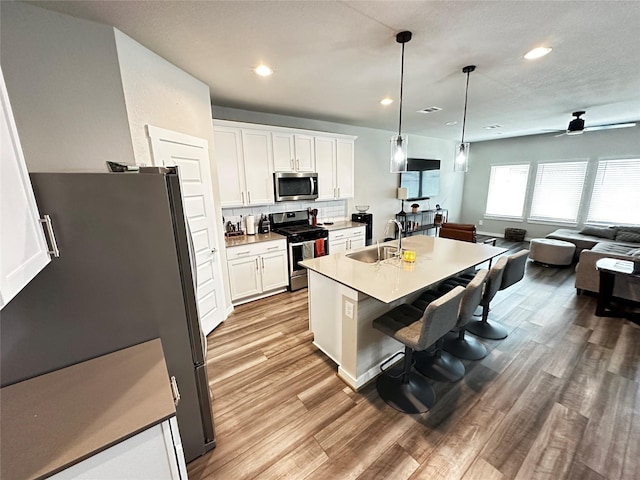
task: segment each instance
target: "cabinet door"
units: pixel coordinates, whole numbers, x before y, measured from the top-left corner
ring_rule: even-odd
[[[285,287],[288,283],[288,275],[287,252],[283,250],[274,253],[264,254],[260,257],[262,272],[262,290],[265,292],[277,288]]]
[[[349,247],[350,245],[350,250],[352,250],[360,248],[365,247],[366,242],[364,236],[360,236],[350,239]]]
[[[214,126],[214,143],[215,159],[217,166],[220,197],[220,203],[221,207],[241,206],[245,203],[244,196],[244,171],[242,157],[242,141],[241,130],[237,128]]]
[[[234,300],[261,293],[262,291],[260,280],[259,263],[259,258],[256,256],[252,256],[228,261],[229,281],[232,301]]]
[[[316,171],[318,174],[318,200],[332,199],[336,197],[335,180],[335,173],[336,143],[335,139],[327,137],[315,137],[315,153]]]
[[[40,217],[31,185],[3,77],[0,69],[2,111],[0,144],[1,152],[0,175],[0,188],[3,195],[0,210],[0,253],[0,309],[4,307],[20,290],[50,262],[47,245],[39,219]]]
[[[274,203],[273,190],[273,166],[271,136],[270,132],[258,130],[250,130],[242,129],[242,140],[246,190],[246,205],[261,205]]]
[[[314,137],[308,135],[294,134],[295,156],[295,165],[296,171],[303,172],[315,172]]]
[[[274,170],[277,172],[291,172],[295,171],[294,146],[293,135],[284,133],[280,133],[272,132],[272,138],[273,150]]]
[[[337,192],[336,196],[340,198],[354,198],[354,140],[337,139],[336,144],[336,148],[335,177]]]

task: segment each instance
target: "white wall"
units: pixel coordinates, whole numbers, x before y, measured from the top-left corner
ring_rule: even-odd
[[[0,6],[0,58],[27,165],[30,171],[106,171],[106,160],[133,162],[133,154],[112,27],[77,19],[21,3],[1,1]]]
[[[478,231],[496,234],[503,234],[505,228],[509,227],[526,229],[528,238],[542,237],[558,228],[576,228],[559,225],[524,222],[516,222],[484,218],[491,165],[525,163],[534,163],[544,161],[581,159],[594,162],[600,159],[623,158],[640,158],[640,126],[632,128],[586,132],[582,135],[557,137],[553,134],[521,137],[475,143],[470,148],[469,165],[462,204],[462,222],[478,224],[479,219],[483,219],[483,226],[478,226]]]
[[[396,197],[396,192],[399,182],[399,175],[389,173],[389,165],[390,139],[394,132],[294,117],[227,108],[213,105],[213,118],[262,124],[354,135],[358,137],[355,142],[355,198],[347,202],[347,217],[356,212],[355,205],[370,205],[369,212],[374,215],[374,240],[384,238],[384,232],[387,220],[394,217],[400,209],[401,203]],[[432,198],[429,202],[432,209],[437,202],[444,208],[448,208],[451,221],[459,219],[464,181],[464,174],[453,172],[453,154],[455,146],[454,142],[433,138],[410,135],[408,146],[409,157],[434,158],[441,160],[441,182],[440,195]],[[420,201],[421,207],[426,209],[426,201]]]

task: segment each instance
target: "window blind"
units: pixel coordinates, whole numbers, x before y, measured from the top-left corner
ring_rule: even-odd
[[[518,165],[495,165],[491,167],[490,180],[485,214],[491,216],[514,217],[522,218],[529,170],[529,164],[520,164]]]
[[[530,212],[529,220],[577,223],[578,216],[587,168],[588,161],[572,162],[538,163]]]
[[[587,217],[587,223],[619,224],[640,224],[640,158],[634,159],[625,159],[603,160],[599,161]]]

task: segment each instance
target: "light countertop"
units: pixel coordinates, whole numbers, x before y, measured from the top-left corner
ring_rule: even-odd
[[[330,232],[332,231],[350,228],[357,227],[366,227],[366,224],[357,222],[349,221],[338,221],[330,225],[323,224],[318,226],[320,226],[324,228]]]
[[[299,262],[303,266],[320,274],[386,303],[390,303],[405,296],[430,286],[442,280],[488,260],[507,251],[506,249],[479,243],[471,243],[437,237],[419,235],[404,238],[402,244],[403,250],[412,250],[416,252],[416,262],[408,263],[398,259],[384,260],[378,264],[361,262],[350,258],[347,255],[358,250],[345,253],[338,253]],[[397,246],[397,240],[379,244]],[[375,245],[364,249],[376,249]]]
[[[272,232],[270,232],[266,234],[245,235],[230,237],[225,237],[225,245],[227,248],[230,247],[246,245],[256,243],[272,241],[277,240],[283,240],[287,238],[282,235]]]
[[[3,440],[0,446],[0,477],[8,479],[43,478],[62,470],[175,415],[175,409],[167,370],[160,340],[156,339],[5,387],[0,390],[1,426]]]

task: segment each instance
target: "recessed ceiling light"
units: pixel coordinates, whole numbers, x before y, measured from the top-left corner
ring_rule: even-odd
[[[273,71],[269,66],[262,64],[260,65],[254,69],[254,72],[258,75],[263,77],[267,77],[273,74]]]
[[[448,126],[456,125],[459,122],[455,121],[448,121],[450,122],[446,122],[445,125]]]
[[[534,59],[536,59],[542,57],[546,55],[552,51],[552,48],[548,47],[537,47],[527,52],[524,56],[524,58],[529,60]]]
[[[385,106],[390,105],[392,102],[393,104],[393,99],[389,98],[390,97],[385,97],[380,101],[380,105],[381,104]]]

